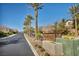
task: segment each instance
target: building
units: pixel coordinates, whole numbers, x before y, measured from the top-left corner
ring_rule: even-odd
[[[68,20],[65,25],[66,28],[72,28],[73,26],[73,20]]]

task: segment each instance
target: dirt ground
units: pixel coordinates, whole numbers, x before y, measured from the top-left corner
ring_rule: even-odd
[[[35,40],[35,38],[33,37],[29,37],[31,36],[26,35],[28,39],[33,46],[37,52],[39,56],[49,56],[49,55],[42,47],[42,42],[39,40]]]

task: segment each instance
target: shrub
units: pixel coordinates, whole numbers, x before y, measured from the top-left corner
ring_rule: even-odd
[[[41,32],[39,32],[36,34],[37,38],[40,38],[41,36]]]
[[[4,37],[14,34],[13,32],[7,32],[7,33],[0,31],[0,38],[3,37]]]
[[[1,31],[0,32],[0,37],[4,37],[8,35],[7,34]]]

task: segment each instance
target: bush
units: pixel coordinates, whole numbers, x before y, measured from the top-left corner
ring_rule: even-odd
[[[11,35],[16,33],[13,32],[9,32],[7,33],[0,31],[0,38],[3,37],[4,37]]]
[[[0,37],[4,37],[8,35],[7,34],[1,31],[0,32]]]
[[[9,33],[5,33],[8,35],[14,34],[11,32],[7,32]]]
[[[61,37],[67,40],[71,40],[75,38],[74,36],[67,35],[63,35],[65,36]]]
[[[37,38],[40,38],[41,36],[41,32],[39,32],[36,34]]]
[[[15,32],[11,32],[14,34],[19,33],[17,32],[13,31]]]

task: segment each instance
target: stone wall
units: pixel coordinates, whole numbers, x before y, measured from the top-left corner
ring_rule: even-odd
[[[56,38],[57,37],[61,37],[61,34],[58,34],[56,35],[52,33],[45,33],[43,34],[45,39],[45,40],[56,41],[55,37]]]

